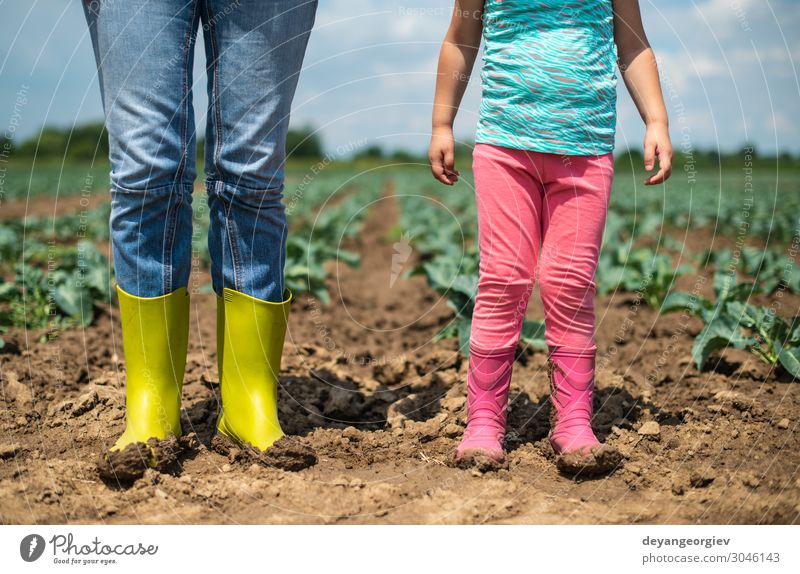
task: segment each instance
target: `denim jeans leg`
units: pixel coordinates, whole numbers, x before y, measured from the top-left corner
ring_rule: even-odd
[[[112,1],[84,0],[83,4],[95,55],[110,146],[112,210],[110,220],[112,252],[117,283],[125,292],[140,297],[159,297],[187,284],[191,265],[192,187],[196,176],[194,121],[191,102],[192,61],[199,20],[198,2],[194,0],[138,0]]]
[[[207,0],[203,3],[202,20],[208,65],[209,99],[205,160],[210,217],[209,243],[213,288],[218,295],[226,286],[259,299],[274,302],[283,301],[284,284],[283,279],[287,231],[283,201],[285,148],[291,105],[316,12],[317,0]]]

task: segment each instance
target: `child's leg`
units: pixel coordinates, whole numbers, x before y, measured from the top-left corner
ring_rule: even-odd
[[[536,177],[537,169],[529,152],[479,144],[475,146],[473,166],[478,214],[480,260],[478,291],[472,322],[470,344],[470,365],[468,377],[468,425],[457,453],[459,458],[470,452],[482,454],[499,461],[503,458],[502,440],[505,433],[508,392],[515,349],[519,338],[521,324],[533,285],[540,230],[539,214],[541,209],[542,187]]]
[[[595,276],[613,178],[613,157],[610,153],[599,156],[560,156],[548,154],[545,166],[545,194],[542,218],[542,246],[539,268],[539,285],[544,305],[547,343],[552,346],[564,347],[576,351],[592,351],[596,349],[594,331],[595,327],[594,298],[596,289]]]
[[[544,168],[545,188],[542,223],[543,244],[540,258],[539,283],[545,312],[546,339],[551,351],[549,364],[551,387],[551,443],[557,453],[576,452],[586,454],[591,447],[600,444],[591,428],[595,357],[595,315],[594,310],[595,276],[613,178],[613,158],[611,153],[600,156],[562,156],[548,155]]]
[[[473,166],[478,219],[480,261],[479,280],[470,338],[471,347],[486,351],[514,349],[519,339],[521,325],[534,283],[534,276],[541,239],[541,220],[543,189],[540,179],[539,154],[484,144],[476,144],[474,153]]]

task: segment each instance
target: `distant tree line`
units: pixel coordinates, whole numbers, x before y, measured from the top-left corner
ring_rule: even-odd
[[[109,153],[108,135],[103,122],[94,122],[77,126],[73,128],[45,127],[40,132],[18,143],[0,135],[0,149],[7,149],[9,156],[23,159],[85,161],[99,160],[105,161]],[[289,130],[286,146],[293,158],[321,158],[323,154],[322,143],[319,133],[308,127]],[[202,161],[204,150],[204,138],[197,139],[197,158]]]
[[[744,167],[745,158],[752,163],[752,167],[771,167],[780,166],[780,168],[800,168],[800,155],[796,156],[788,152],[769,155],[759,153],[755,145],[744,144],[739,151],[720,153],[716,150],[698,150],[682,151],[678,149],[673,149],[673,172],[677,169],[683,169],[689,166],[693,169],[717,167]],[[644,163],[644,157],[642,149],[630,149],[619,154],[615,158],[617,166],[637,169],[642,167]]]
[[[12,157],[51,159],[55,158],[81,161],[90,160],[94,158],[106,158],[108,154],[108,137],[102,122],[95,122],[77,126],[73,128],[62,128],[46,126],[37,134],[20,142],[15,141],[4,138],[0,145],[9,147]]]

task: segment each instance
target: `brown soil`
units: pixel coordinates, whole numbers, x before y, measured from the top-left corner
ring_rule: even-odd
[[[97,193],[85,196],[77,195],[66,195],[58,197],[39,196],[24,200],[5,202],[0,213],[0,220],[17,219],[32,215],[55,217],[75,213],[83,209],[89,209],[97,207],[108,199],[102,194]]]
[[[360,270],[332,264],[328,307],[302,295],[293,306],[283,359],[279,410],[284,430],[295,438],[276,450],[270,466],[239,450],[212,448],[219,393],[216,365],[214,296],[192,294],[192,330],[183,395],[185,444],[174,467],[148,471],[128,487],[100,477],[95,462],[124,429],[124,370],[117,310],[109,307],[89,329],[68,331],[47,344],[37,343],[38,333],[8,332],[0,360],[0,523],[795,523],[800,522],[798,425],[800,405],[797,383],[741,351],[726,351],[714,358],[714,370],[698,373],[690,358],[691,343],[700,328],[699,320],[675,314],[660,317],[628,293],[598,298],[598,368],[594,426],[599,438],[621,452],[625,460],[611,475],[569,477],[560,472],[548,443],[549,393],[545,355],[529,349],[520,350],[512,381],[506,465],[459,469],[450,459],[465,424],[465,363],[454,341],[430,341],[452,314],[420,276],[390,282],[393,247],[387,237],[398,216],[396,201],[388,197],[376,203],[359,238],[349,247],[363,254]],[[781,299],[781,315],[799,315],[800,297],[786,294]],[[681,279],[681,287],[710,294],[711,284],[694,276]],[[527,313],[532,319],[543,316],[536,292]],[[312,451],[305,465],[282,464]]]

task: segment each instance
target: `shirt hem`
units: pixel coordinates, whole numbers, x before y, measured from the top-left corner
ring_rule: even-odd
[[[560,148],[555,148],[551,146],[542,145],[538,142],[534,140],[530,140],[523,143],[517,143],[511,140],[491,138],[478,134],[475,138],[475,143],[488,144],[506,148],[558,155],[584,156],[603,155],[614,151],[615,144],[593,148],[574,149],[564,150]]]

